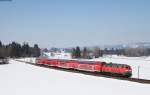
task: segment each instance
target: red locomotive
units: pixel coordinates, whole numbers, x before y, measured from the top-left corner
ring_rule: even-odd
[[[58,67],[63,68],[74,69],[84,71],[93,72],[97,72],[103,74],[115,75],[125,77],[131,77],[132,73],[132,70],[130,66],[125,64],[120,64],[108,63],[96,61],[85,61],[73,60],[69,60],[55,59],[39,58],[36,59],[36,64],[41,64],[45,65]]]

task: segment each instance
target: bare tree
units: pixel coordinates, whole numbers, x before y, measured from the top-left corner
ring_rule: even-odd
[[[99,47],[95,47],[93,53],[94,57],[97,58],[101,56],[102,56],[102,52]]]
[[[89,53],[86,47],[84,47],[83,51],[83,55],[82,55],[84,59],[85,57],[85,59],[89,58]]]

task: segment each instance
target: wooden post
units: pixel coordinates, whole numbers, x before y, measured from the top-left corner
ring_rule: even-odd
[[[138,66],[138,80],[140,77],[140,66]]]

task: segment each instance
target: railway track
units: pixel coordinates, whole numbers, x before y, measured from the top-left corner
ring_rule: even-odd
[[[81,71],[73,69],[68,69],[56,67],[51,67],[46,65],[42,65],[36,64],[30,62],[26,62],[24,63],[30,64],[36,66],[47,68],[51,68],[52,69],[64,71],[76,73],[81,73],[82,74],[95,76],[100,77],[110,78],[120,80],[122,80],[134,82],[146,84],[150,84],[150,80],[145,79],[131,78],[127,78],[121,77],[111,76],[104,74],[100,73],[96,73],[84,71]],[[16,61],[23,62],[25,61],[16,60]]]

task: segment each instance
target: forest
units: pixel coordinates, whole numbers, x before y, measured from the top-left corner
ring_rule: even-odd
[[[34,44],[34,46],[32,47],[26,42],[25,42],[22,44],[15,42],[14,41],[6,45],[4,45],[0,40],[0,56],[5,57],[15,58],[20,57],[36,57],[40,56],[40,47],[39,49],[38,44]]]

